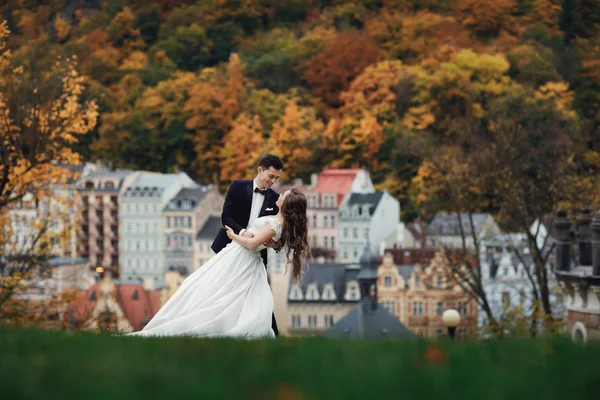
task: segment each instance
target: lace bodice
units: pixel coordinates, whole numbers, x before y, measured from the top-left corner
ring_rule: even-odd
[[[257,233],[266,225],[273,229],[275,233],[273,240],[278,241],[281,237],[282,227],[279,221],[276,217],[272,216],[266,216],[264,217],[260,217],[255,220],[252,224],[248,231],[255,233]],[[266,248],[263,244],[256,250],[260,251]]]

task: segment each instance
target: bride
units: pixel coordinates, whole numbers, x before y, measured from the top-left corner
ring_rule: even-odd
[[[254,238],[243,237],[234,233],[232,229],[226,226],[227,234],[233,241],[192,274],[186,278],[180,287],[141,331],[129,333],[136,336],[197,336],[208,337],[221,336],[244,337],[276,337],[271,329],[273,305],[273,297],[267,281],[267,274],[259,252],[265,248],[264,243],[272,239],[287,249],[287,260],[292,263],[292,276],[299,282],[301,278],[302,259],[307,256],[309,249],[307,238],[307,200],[303,193],[295,188],[285,192],[277,201],[279,211],[278,215],[261,217],[255,220],[248,230],[255,234]]]

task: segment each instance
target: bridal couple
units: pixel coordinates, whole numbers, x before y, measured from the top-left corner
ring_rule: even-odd
[[[276,156],[268,154],[261,159],[257,168],[258,174],[253,181],[238,180],[232,183],[227,192],[221,218],[222,227],[211,247],[217,254],[197,270],[186,278],[180,287],[141,331],[129,334],[139,336],[199,336],[206,337],[223,336],[257,338],[277,336],[277,327],[273,312],[273,297],[268,283],[266,270],[267,254],[266,248],[284,249],[288,262],[292,264],[292,275],[298,282],[301,277],[302,260],[310,252],[307,240],[307,201],[305,195],[295,188],[278,195],[271,187],[279,178],[283,168],[283,162]]]

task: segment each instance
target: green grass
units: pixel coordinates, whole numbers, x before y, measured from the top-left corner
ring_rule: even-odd
[[[406,399],[560,399],[595,398],[600,377],[600,344],[582,346],[563,340],[536,340],[475,343],[410,341],[375,342],[330,340],[322,338],[261,341],[245,341],[229,339],[204,340],[187,338],[145,339],[85,333],[67,333],[0,327],[0,398],[5,399],[247,399],[369,399],[383,398]]]

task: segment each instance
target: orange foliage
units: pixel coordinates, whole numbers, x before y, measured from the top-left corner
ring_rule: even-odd
[[[251,119],[242,112],[233,123],[233,128],[223,137],[223,146],[220,151],[220,157],[221,179],[225,180],[250,179],[255,175],[255,168],[264,149],[264,141],[262,137],[262,125],[258,116],[255,116]]]
[[[214,70],[208,69],[204,70],[206,78],[189,89],[189,98],[185,104],[184,111],[189,111],[192,115],[186,122],[186,127],[194,132],[192,139],[197,155],[196,166],[204,177],[211,180],[219,173],[221,157],[220,146],[224,135],[231,129],[233,121],[239,109],[238,98],[244,88],[245,77],[243,71],[244,67],[237,54],[232,54],[225,75],[221,76]]]
[[[273,126],[268,144],[269,151],[281,157],[284,161],[286,165],[283,180],[287,180],[302,176],[308,176],[314,169],[311,161],[313,160],[315,144],[317,140],[321,135],[323,131],[323,123],[317,119],[314,109],[307,107],[300,107],[297,103],[297,99],[292,99],[288,104],[285,109],[284,115]]]
[[[454,13],[458,21],[462,21],[463,25],[478,35],[485,37],[490,37],[498,35],[501,30],[510,30],[514,28],[512,15],[516,8],[514,0],[458,0],[455,5]]]
[[[429,12],[421,12],[414,14],[403,14],[396,12],[381,11],[382,13],[368,20],[366,24],[366,30],[373,38],[379,42],[385,57],[389,59],[402,59],[404,63],[412,64],[427,58],[433,58],[437,60],[446,60],[459,49],[465,47],[472,47],[476,44],[469,38],[469,34],[465,31],[460,23],[450,16],[443,16]]]
[[[379,59],[380,53],[378,46],[369,36],[359,33],[344,32],[339,34],[336,39],[332,40],[323,51],[308,62],[308,67],[305,73],[305,78],[311,86],[313,92],[319,96],[332,106],[337,108],[340,104],[339,94],[348,88],[353,79],[363,71],[366,67]]]

